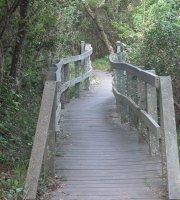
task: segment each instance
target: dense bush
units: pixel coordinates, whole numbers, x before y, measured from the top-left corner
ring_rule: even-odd
[[[180,23],[179,13],[180,11],[180,5],[179,1],[175,0],[170,0],[168,1],[158,1],[155,7],[153,4],[153,9],[149,8],[151,11],[151,16],[150,21],[146,22],[149,26],[144,33],[143,40],[138,43],[134,44],[135,48],[133,49],[135,50],[132,55],[131,62],[135,61],[137,64],[145,66],[145,68],[150,69],[155,69],[158,75],[170,75],[172,79],[173,83],[174,98],[176,111],[176,118],[178,126],[180,123],[180,73]]]

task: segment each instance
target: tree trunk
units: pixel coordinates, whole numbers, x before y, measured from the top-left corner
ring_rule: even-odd
[[[10,7],[8,1],[6,1],[2,9],[3,14],[0,19],[0,40],[1,40],[4,33],[7,28],[7,27],[9,24],[10,18],[11,20],[12,15],[16,10],[19,4],[19,1],[21,0],[14,0],[12,4],[11,5]]]
[[[96,25],[98,30],[102,37],[102,39],[110,54],[114,52],[113,48],[110,41],[109,40],[106,33],[105,32],[102,24],[98,19],[98,18],[87,3],[84,3],[84,6],[88,14],[92,19]]]
[[[17,35],[16,38],[16,42],[14,50],[12,59],[12,63],[10,71],[10,77],[11,75],[14,79],[16,83],[16,85],[19,85],[19,79],[22,63],[23,53],[24,43],[26,35],[27,29],[27,24],[28,8],[29,0],[20,0],[19,7],[20,5],[20,18],[19,22]]]

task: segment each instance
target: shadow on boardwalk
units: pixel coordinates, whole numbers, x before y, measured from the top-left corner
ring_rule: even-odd
[[[59,136],[57,145],[56,168],[56,174],[61,177],[63,184],[62,188],[52,193],[52,200],[126,200],[130,199],[155,200],[165,199],[161,177],[161,165],[159,159],[154,159],[149,156],[147,144],[138,143],[136,132],[129,131],[127,125],[121,125],[115,110],[115,100],[111,91],[112,84],[111,75],[101,72],[95,71],[96,75],[101,83],[90,87],[90,91],[83,92],[80,99],[76,99],[66,106],[64,124],[64,135]]]

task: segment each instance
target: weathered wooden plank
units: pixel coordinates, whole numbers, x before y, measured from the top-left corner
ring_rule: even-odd
[[[123,200],[133,200],[131,199],[136,200],[159,200],[159,198],[157,199],[158,198],[147,197],[141,196],[143,197],[125,196],[111,196],[112,197],[103,195],[96,197],[98,196],[95,196],[91,195],[91,197],[86,195],[82,196],[84,195],[80,196],[68,196],[68,200],[120,200],[118,199],[123,198]],[[52,200],[59,200],[59,197],[55,196],[53,196]],[[64,195],[65,197],[67,196],[65,195]]]
[[[158,134],[160,127],[158,123],[146,112],[139,107],[132,99],[124,95],[119,93],[116,89],[117,88],[113,87],[113,92],[116,97],[116,98],[120,98],[121,100],[122,101],[127,103],[135,113],[138,117],[139,118],[144,122],[146,126],[150,128],[155,135],[159,135]]]
[[[174,105],[172,88],[171,79],[170,77],[160,77],[160,115],[162,132],[162,142],[163,146],[162,150],[163,154],[162,157],[164,162],[163,163],[163,167],[165,167],[167,171],[168,190],[169,198],[174,200],[176,199],[180,199],[180,173],[179,158],[178,154],[177,137],[175,118]]]
[[[148,114],[150,114],[155,121],[158,122],[158,118],[157,109],[158,108],[157,103],[157,93],[156,88],[151,86],[152,85],[146,84],[147,94],[146,93],[147,105],[147,110]],[[153,156],[159,155],[160,153],[159,140],[161,136],[159,135],[161,134],[157,135],[153,134],[151,130],[149,130],[149,144],[150,154]],[[155,74],[155,70],[147,70],[150,72]],[[157,132],[156,132],[157,134],[159,133]]]
[[[72,62],[76,62],[77,61],[82,60],[88,57],[93,53],[93,49],[91,49],[85,52],[80,55],[73,56],[61,59],[61,61],[55,65],[59,68],[58,69],[62,67],[62,65],[67,64]]]
[[[150,158],[148,151],[148,146],[145,144],[138,144],[138,138],[133,131],[130,136],[130,133],[126,128],[122,128],[114,116],[114,101],[111,89],[111,85],[109,79],[105,76],[106,81],[101,85],[97,86],[87,93],[77,101],[76,99],[68,105],[65,111],[65,118],[64,129],[66,137],[60,137],[57,144],[56,161],[56,174],[61,177],[64,187],[54,193],[54,200],[64,199],[67,200],[109,200],[141,199],[158,200],[163,199],[159,192],[163,193],[161,178],[161,168],[159,159]]]
[[[36,199],[36,195],[39,177],[40,175],[43,158],[47,140],[50,121],[51,117],[51,113],[53,108],[54,97],[56,88],[56,82],[52,81],[47,81],[45,84],[43,94],[40,111],[36,130],[33,146],[29,166],[25,183],[25,187],[24,191],[26,199],[34,200]]]
[[[92,69],[91,69],[83,75],[76,78],[70,80],[66,82],[62,85],[61,90],[62,93],[68,89],[69,87],[73,86],[78,83],[80,83],[80,82],[85,80],[86,78],[87,80],[87,77],[91,76],[92,72]]]
[[[134,66],[130,64],[120,62],[116,61],[113,61],[110,57],[110,63],[113,69],[118,69],[126,71],[138,77],[138,79],[140,79],[147,83],[148,83],[153,86],[157,88],[159,88],[159,76],[158,76],[147,71],[143,70],[140,68]]]

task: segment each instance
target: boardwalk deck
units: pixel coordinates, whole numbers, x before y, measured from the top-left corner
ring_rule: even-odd
[[[161,168],[160,161],[149,156],[147,144],[139,144],[136,133],[131,131],[131,133],[125,125],[120,125],[115,112],[115,102],[111,89],[111,76],[104,73],[96,72],[99,79],[103,79],[100,84],[92,87],[88,92],[84,92],[80,99],[74,100],[68,105],[65,110],[64,135],[59,137],[57,146],[56,167],[56,174],[62,178],[63,187],[52,193],[52,200],[128,200],[132,199],[143,200],[159,200],[165,199],[163,187],[161,179]]]

